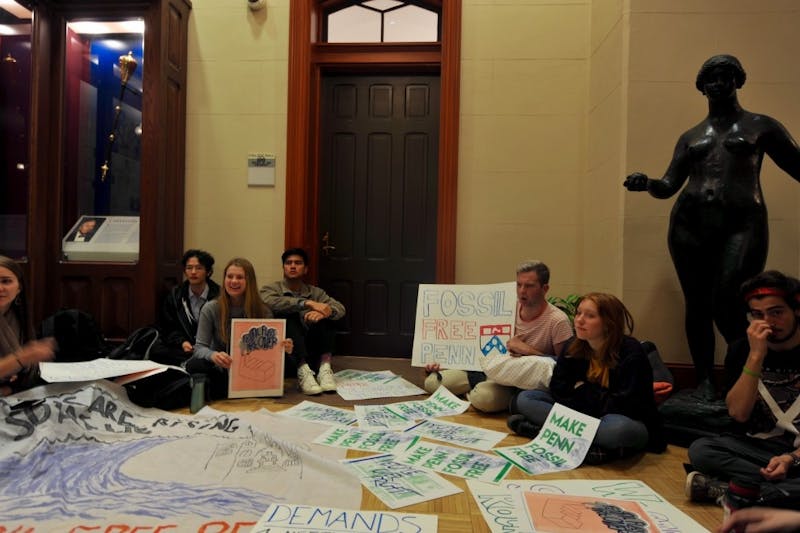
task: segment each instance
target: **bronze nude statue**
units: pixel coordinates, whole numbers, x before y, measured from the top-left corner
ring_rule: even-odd
[[[741,283],[762,271],[765,265],[768,248],[767,212],[760,184],[760,170],[765,153],[783,170],[800,182],[800,149],[782,124],[769,116],[753,113],[743,109],[737,100],[737,90],[743,86],[746,76],[738,59],[729,55],[718,55],[706,60],[696,77],[696,88],[706,96],[709,110],[706,118],[679,137],[668,169],[661,179],[651,179],[641,173],[632,173],[623,184],[629,191],[648,191],[654,198],[665,199],[681,191],[671,211],[668,239],[669,250],[681,285],[685,303],[685,330],[699,386],[697,392],[705,397],[714,397],[713,371],[715,346],[714,323],[727,343],[744,336],[747,326],[738,293]]]

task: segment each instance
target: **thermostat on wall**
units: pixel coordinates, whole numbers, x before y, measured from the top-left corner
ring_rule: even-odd
[[[275,172],[276,160],[274,154],[256,153],[252,153],[248,155],[248,186],[275,186]]]

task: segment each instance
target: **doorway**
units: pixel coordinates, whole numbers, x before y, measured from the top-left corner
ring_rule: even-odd
[[[440,41],[431,43],[367,43],[347,44],[327,43],[323,31],[326,7],[332,4],[329,0],[292,0],[290,10],[288,87],[286,177],[285,247],[301,246],[309,253],[312,283],[319,283],[319,274],[328,267],[321,264],[324,232],[320,218],[321,174],[323,170],[320,141],[322,80],[330,73],[412,73],[437,76],[439,84],[438,149],[435,231],[435,248],[434,282],[439,283],[454,283],[455,270],[460,84],[461,2],[442,2],[434,0],[424,2],[440,7]],[[339,346],[336,353],[346,353],[344,346]],[[383,355],[389,352],[377,351],[369,355]],[[329,231],[329,242],[336,246]],[[411,291],[416,299],[416,288]],[[337,295],[340,289],[331,289]]]
[[[419,283],[433,283],[436,278],[436,262],[439,114],[439,75],[340,75],[332,74],[323,76],[320,94],[320,159],[317,230],[320,237],[319,284],[347,307],[348,313],[342,322],[336,351],[349,355],[410,357],[413,338],[417,291]]]

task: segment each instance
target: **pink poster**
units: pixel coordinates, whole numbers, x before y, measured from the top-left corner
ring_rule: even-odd
[[[229,398],[283,396],[284,352],[282,342],[285,338],[285,319],[233,319],[231,330],[231,349],[232,363],[229,375]]]
[[[594,497],[526,492],[524,498],[532,522],[536,530],[549,533],[565,533],[581,531],[582,533],[631,532],[659,532],[660,530],[637,502]]]

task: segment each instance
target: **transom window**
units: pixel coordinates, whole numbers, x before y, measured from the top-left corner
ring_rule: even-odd
[[[326,19],[327,43],[369,43],[392,42],[436,42],[440,40],[440,13],[431,9],[422,2],[390,0],[370,0],[366,1],[353,1],[342,7],[328,13]]]

